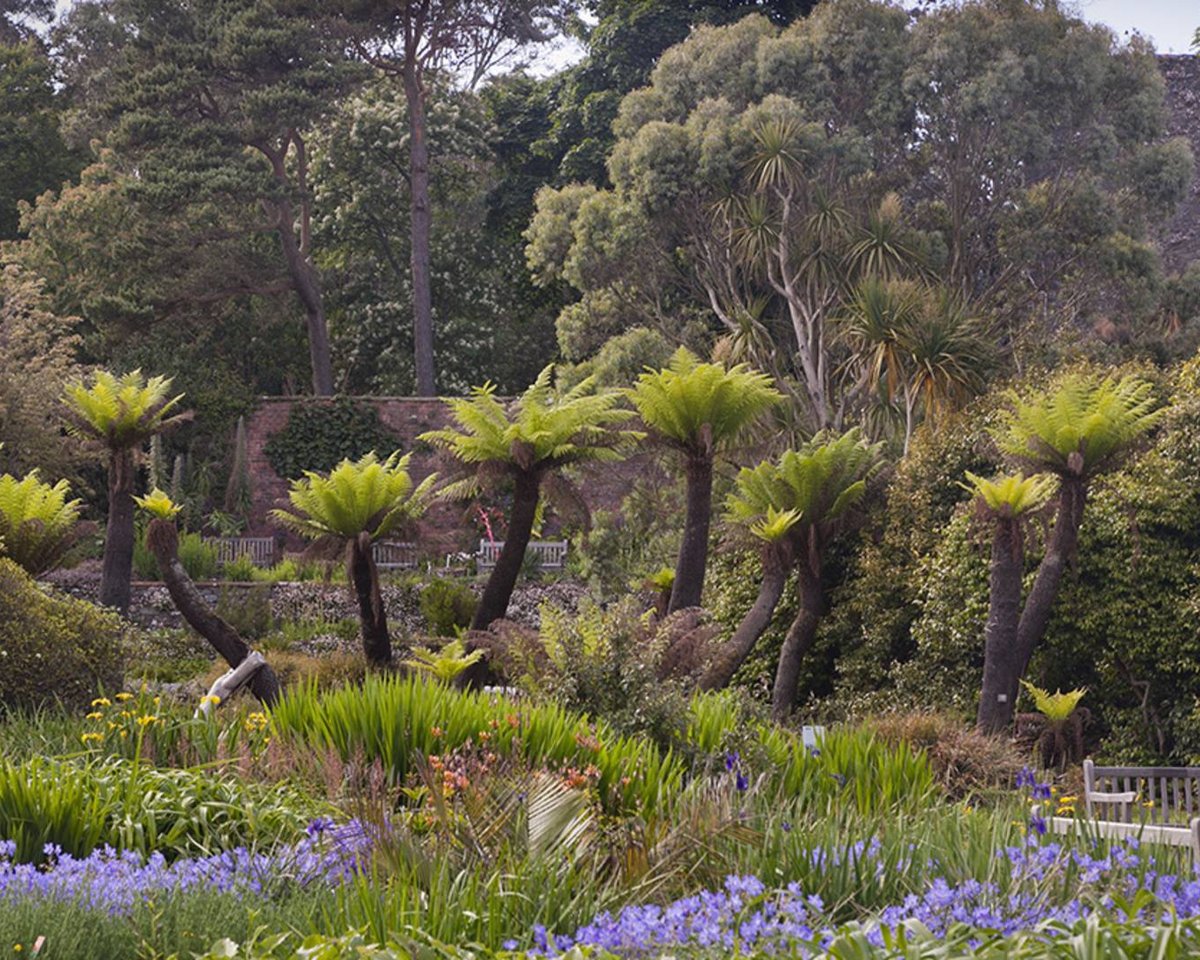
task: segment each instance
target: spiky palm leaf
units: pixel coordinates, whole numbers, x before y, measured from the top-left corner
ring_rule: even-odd
[[[919,264],[919,255],[906,241],[904,235],[903,213],[899,197],[894,193],[889,193],[883,198],[878,207],[869,214],[865,224],[858,228],[856,240],[847,251],[846,261],[852,275],[876,277],[886,279],[893,278]]]
[[[175,412],[182,399],[182,394],[171,396],[172,379],[160,376],[146,378],[139,369],[119,377],[101,369],[93,375],[90,383],[82,382],[67,385],[64,391],[67,425],[73,433],[107,450],[120,451],[138,448],[152,436],[166,432],[191,418],[190,412]]]
[[[416,518],[425,510],[436,476],[430,476],[415,487],[408,471],[409,455],[401,457],[397,451],[381,462],[372,451],[357,461],[344,460],[327,475],[308,471],[304,477],[293,481],[289,493],[290,508],[273,510],[271,516],[283,526],[309,539],[333,538],[341,541],[350,540],[365,532],[373,541],[385,537],[403,521]]]
[[[897,341],[906,361],[908,388],[921,398],[927,416],[937,415],[962,402],[983,387],[992,355],[981,325],[960,301],[945,290],[927,294],[924,311],[906,318],[907,322],[899,327]]]
[[[902,344],[903,331],[911,327],[922,309],[923,301],[921,287],[910,281],[890,281],[868,276],[855,286],[837,322],[837,332],[853,353],[855,363],[863,365],[868,382],[880,385],[887,401],[894,400],[907,376],[908,366],[906,352]]]
[[[42,482],[35,469],[20,480],[8,474],[0,476],[0,555],[6,556],[35,576],[56,566],[78,537],[81,500],[68,500],[69,486],[64,479],[53,485]]]
[[[1027,477],[1021,474],[1003,476],[993,480],[980,477],[968,471],[966,475],[968,482],[960,485],[965,489],[975,494],[986,509],[994,515],[1010,518],[1025,516],[1043,507],[1053,495],[1056,487],[1056,478],[1049,474],[1038,474]]]
[[[728,369],[717,363],[702,363],[688,348],[680,347],[662,370],[644,372],[628,393],[642,420],[668,443],[690,453],[710,452],[732,443],[750,424],[782,397],[768,376],[741,364]]]
[[[1158,409],[1151,384],[1136,376],[1128,375],[1119,379],[1076,373],[1064,377],[1056,384],[1027,398],[1012,394],[1012,408],[1006,412],[1006,428],[1000,439],[1001,449],[1038,470],[1065,476],[1088,478],[1106,469],[1127,450],[1136,439],[1154,426],[1165,411]]]
[[[490,471],[505,472],[508,468],[545,473],[574,463],[620,459],[622,444],[642,436],[635,431],[613,430],[613,425],[628,419],[633,413],[617,406],[620,395],[614,392],[594,392],[595,378],[588,378],[561,395],[553,387],[553,365],[548,365],[510,409],[498,400],[490,383],[473,390],[471,396],[447,401],[457,427],[425,432],[420,439],[447,450],[467,468],[467,476],[442,488],[446,497],[463,497],[475,494]]]

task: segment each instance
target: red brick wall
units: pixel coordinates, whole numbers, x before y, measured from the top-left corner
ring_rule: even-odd
[[[267,397],[261,399],[257,408],[247,421],[247,440],[252,489],[250,536],[267,536],[279,533],[268,517],[270,510],[286,500],[287,482],[275,473],[265,453],[265,446],[270,436],[284,428],[293,404],[299,401],[314,402],[311,398]],[[382,422],[398,437],[399,450],[413,453],[409,468],[417,482],[435,471],[445,472],[445,455],[416,444],[420,433],[449,424],[448,408],[442,400],[404,397],[365,397],[356,399],[375,406]],[[437,503],[419,525],[417,536],[422,552],[433,559],[456,550],[473,550],[480,535],[469,505]],[[578,486],[589,510],[616,509],[635,476],[647,468],[646,455],[638,455],[625,462],[592,464],[582,470]],[[299,541],[289,537],[288,543],[298,547]]]

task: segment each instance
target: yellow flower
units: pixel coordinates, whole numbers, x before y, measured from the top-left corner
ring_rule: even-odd
[[[90,720],[98,720],[103,718],[104,714],[98,711],[94,711],[96,712],[91,712],[86,715],[86,718]]]
[[[103,707],[111,706],[111,701],[107,698],[102,697],[94,699],[91,703],[91,707],[105,706]]]
[[[115,695],[115,699],[119,701],[125,701],[133,699],[133,694],[126,692],[122,692]]]
[[[145,727],[156,722],[158,718],[152,715],[142,715],[137,718],[137,722],[140,726]]]
[[[21,952],[23,948],[22,944],[16,943],[13,947],[14,952]]]
[[[218,706],[222,699],[216,695],[205,694],[205,695],[201,697],[200,701],[201,707],[209,703],[213,706]]]
[[[161,696],[156,696],[152,698],[152,703],[157,706],[161,703]]]
[[[89,732],[81,734],[80,740],[85,744],[95,741],[101,741],[105,738],[103,734],[96,732]]]

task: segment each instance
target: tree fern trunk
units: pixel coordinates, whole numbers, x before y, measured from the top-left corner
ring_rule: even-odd
[[[147,546],[155,556],[162,578],[175,605],[188,624],[210,643],[231,668],[237,667],[250,652],[249,646],[233,627],[214,612],[204,600],[178,559],[178,536],[174,524],[164,520],[153,520],[147,532]],[[269,665],[265,664],[253,674],[249,682],[249,690],[265,706],[272,706],[278,699],[281,690],[278,678]]]
[[[722,688],[728,684],[751,652],[758,640],[770,624],[786,585],[788,569],[772,552],[764,558],[763,571],[759,592],[754,603],[744,616],[730,639],[718,650],[700,683],[702,689],[712,690]]]
[[[686,469],[686,510],[685,529],[678,556],[668,613],[701,605],[706,567],[712,508],[712,480],[713,464],[711,456],[696,455],[688,458]]]
[[[819,569],[815,570],[809,563],[802,561],[798,568],[798,610],[785,638],[779,661],[772,694],[772,719],[781,723],[787,720],[795,703],[801,667],[805,656],[812,648],[820,619],[824,611]]]
[[[135,474],[133,450],[112,451],[109,459],[108,476],[108,509],[99,598],[101,604],[115,609],[124,614],[129,608],[134,544],[134,502],[132,498]]]
[[[370,535],[364,532],[347,544],[347,569],[355,594],[359,610],[362,641],[366,659],[372,666],[381,667],[390,665],[392,658],[392,650],[386,615],[386,609],[381,596],[377,567],[374,561]]]
[[[999,733],[1007,729],[1012,721],[1019,680],[1023,670],[1017,645],[1017,630],[1020,617],[1023,564],[1023,551],[1020,536],[1019,521],[1009,518],[998,518],[995,523],[991,556],[988,618],[985,630],[983,678],[977,716],[977,727],[983,733]]]
[[[540,492],[540,477],[532,473],[521,472],[516,476],[512,511],[504,545],[488,580],[471,625],[474,630],[486,629],[493,621],[504,617],[523,564],[526,551],[531,538]]]

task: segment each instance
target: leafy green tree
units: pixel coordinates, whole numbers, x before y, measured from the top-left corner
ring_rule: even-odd
[[[80,500],[68,500],[70,489],[65,479],[53,485],[42,482],[36,469],[19,480],[10,474],[0,475],[0,554],[9,557],[33,577],[59,565],[67,552],[75,542],[80,532]]]
[[[641,418],[657,441],[682,455],[687,487],[685,530],[675,568],[669,612],[701,605],[711,526],[713,469],[716,455],[732,446],[761,415],[782,398],[767,376],[740,365],[729,369],[718,363],[703,363],[686,348],[680,348],[662,370],[644,372],[628,393]]]
[[[356,461],[345,460],[326,475],[311,472],[292,482],[289,494],[290,506],[272,511],[272,517],[283,526],[313,540],[334,542],[344,545],[348,575],[358,602],[364,651],[370,664],[386,667],[392,660],[391,641],[372,546],[402,524],[418,517],[425,508],[436,477],[431,475],[415,486],[408,470],[408,457],[394,453],[381,462],[372,452]]]
[[[68,384],[64,392],[64,415],[69,429],[89,446],[107,455],[108,509],[99,597],[100,603],[124,613],[128,609],[134,544],[134,491],[137,455],[152,436],[171,431],[192,417],[190,412],[177,412],[182,395],[170,396],[171,379],[159,376],[146,378],[139,369],[119,377],[101,369],[84,381]]]
[[[547,366],[533,384],[508,408],[498,400],[490,384],[475,389],[471,397],[446,400],[456,427],[422,433],[420,439],[446,450],[459,462],[459,475],[441,491],[446,497],[466,499],[499,482],[512,483],[513,501],[505,543],[485,587],[471,625],[473,629],[483,629],[504,616],[523,563],[546,481],[563,483],[562,469],[580,463],[617,460],[623,456],[622,445],[641,435],[614,427],[633,415],[618,406],[621,394],[611,391],[594,393],[592,380],[585,380],[560,395],[553,387],[553,366]]]
[[[182,214],[192,250],[215,244],[227,251],[232,240],[244,245],[258,236],[274,237],[277,247],[270,273],[231,271],[231,277],[196,295],[210,301],[251,293],[294,292],[304,309],[314,392],[323,396],[334,392],[325,311],[312,250],[312,208],[307,137],[335,100],[357,81],[360,72],[344,60],[336,36],[313,27],[313,11],[304,4],[246,0],[216,6],[142,0],[106,0],[73,8],[63,31],[68,76],[83,104],[76,125],[105,140],[122,172],[137,172],[130,189],[165,222]]]
[[[723,685],[730,680],[770,622],[791,568],[796,570],[798,609],[784,639],[772,694],[772,714],[778,720],[785,721],[795,701],[801,664],[814,643],[818,624],[826,609],[822,570],[831,542],[860,518],[869,483],[882,467],[879,447],[867,443],[856,428],[841,435],[819,435],[800,449],[786,451],[777,462],[767,462],[740,471],[735,492],[728,499],[731,520],[764,542],[763,577],[757,600],[726,645],[717,653],[703,683],[710,688]]]
[[[976,494],[976,511],[992,523],[992,537],[988,617],[984,640],[984,667],[982,691],[977,717],[977,726],[987,733],[1005,729],[1013,706],[1008,704],[1008,716],[1004,715],[1008,698],[1007,683],[1014,670],[1014,665],[1005,663],[1018,655],[1017,630],[1020,615],[1024,556],[1023,525],[1050,500],[1054,492],[1054,478],[1045,474],[1026,477],[1019,474],[988,480],[967,472],[968,488]]]
[[[570,0],[341,0],[334,6],[350,30],[359,56],[376,68],[401,80],[405,97],[408,134],[407,184],[410,197],[410,254],[413,319],[414,366],[417,395],[433,396],[436,389],[432,292],[432,211],[428,109],[434,77],[439,71],[466,73],[472,87],[491,69],[523,46],[548,39],[574,5]]]

